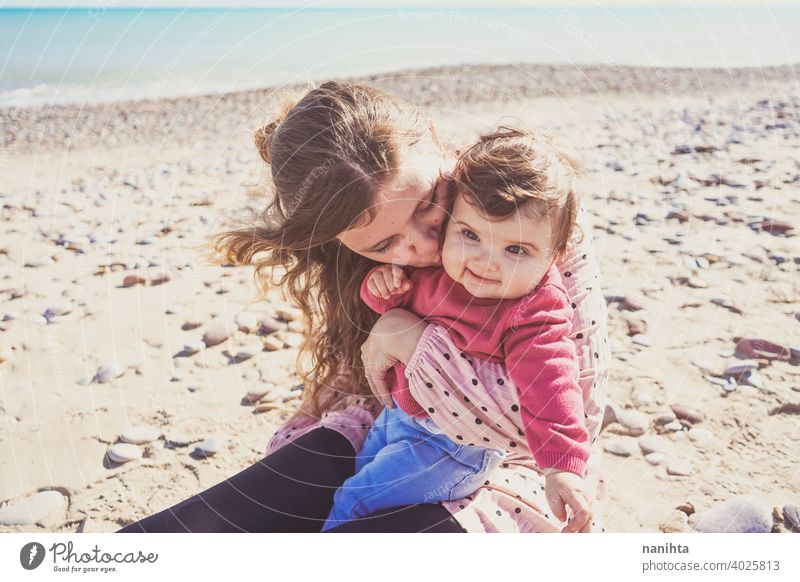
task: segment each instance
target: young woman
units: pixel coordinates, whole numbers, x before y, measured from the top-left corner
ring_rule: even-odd
[[[303,401],[299,412],[270,439],[265,458],[231,478],[179,504],[123,528],[120,532],[211,531],[320,531],[332,506],[334,492],[354,471],[354,459],[382,405],[381,379],[394,364],[381,339],[406,334],[427,338],[410,357],[421,372],[448,382],[435,361],[450,349],[449,336],[409,312],[396,308],[379,317],[360,300],[360,282],[378,262],[421,267],[441,264],[440,235],[446,215],[449,173],[456,160],[444,146],[428,118],[416,107],[373,87],[328,81],[288,106],[276,119],[255,133],[256,144],[262,157],[271,167],[274,198],[252,224],[217,236],[215,249],[227,263],[256,265],[256,279],[262,289],[271,284],[281,285],[304,313],[306,332],[301,354],[308,356],[309,368],[301,371],[304,382]],[[492,481],[465,499],[384,510],[330,531],[559,531],[563,525],[545,509],[543,476],[528,466],[499,467]],[[577,219],[584,236],[557,265],[571,299],[574,313],[572,335],[577,349],[587,426],[593,443],[599,430],[605,403],[609,359],[605,306],[587,218],[583,210]],[[594,514],[599,517],[581,531],[599,531],[605,492],[599,466],[600,453],[593,450],[585,476],[595,497]]]

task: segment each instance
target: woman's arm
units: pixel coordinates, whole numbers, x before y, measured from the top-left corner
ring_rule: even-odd
[[[408,363],[416,350],[420,339],[426,328],[426,324],[424,320],[407,310],[398,308],[390,310],[380,317],[373,327],[367,340],[362,346],[362,359],[365,369],[365,375],[374,395],[386,406],[393,408],[390,389],[385,378],[387,371],[394,366],[397,362]]]

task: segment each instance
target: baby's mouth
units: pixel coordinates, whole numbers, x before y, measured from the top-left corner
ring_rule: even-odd
[[[493,283],[497,282],[497,281],[483,277],[475,273],[470,269],[466,267],[466,271],[475,279],[484,282],[489,283]]]

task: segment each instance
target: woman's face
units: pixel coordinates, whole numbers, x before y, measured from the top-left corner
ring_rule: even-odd
[[[407,150],[394,179],[385,184],[376,194],[375,201],[377,215],[368,225],[343,231],[337,238],[346,246],[355,252],[376,261],[401,265],[420,267],[441,265],[441,253],[440,244],[443,225],[446,221],[449,191],[446,180],[440,178],[440,172],[448,172],[450,160],[431,138],[427,137]]]

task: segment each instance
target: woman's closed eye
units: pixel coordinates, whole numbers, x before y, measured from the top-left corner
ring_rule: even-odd
[[[438,181],[434,185],[431,193],[429,202],[419,210],[418,209],[418,214],[424,215],[434,209],[437,203],[437,199]]]

